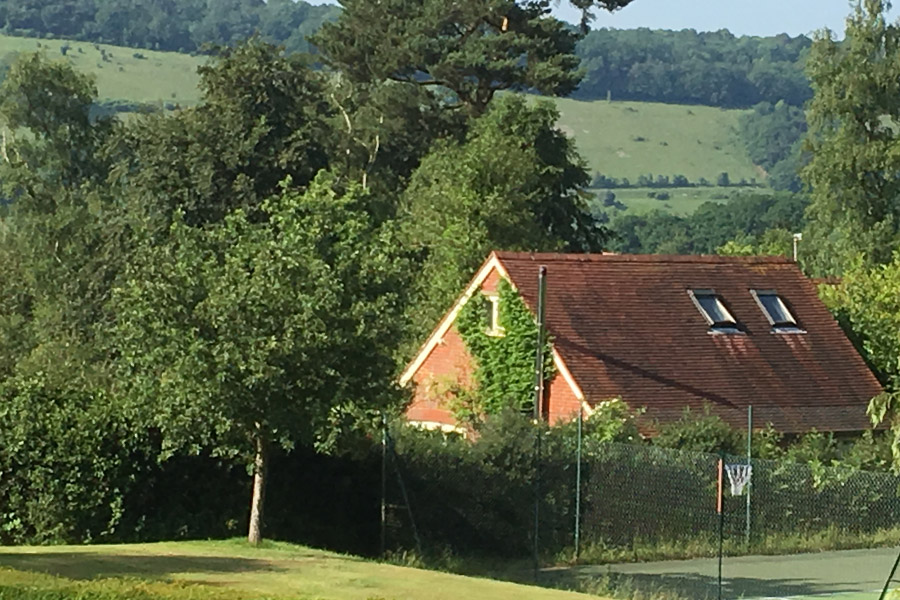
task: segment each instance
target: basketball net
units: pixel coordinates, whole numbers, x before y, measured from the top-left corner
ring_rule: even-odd
[[[729,481],[732,496],[738,496],[742,495],[746,486],[750,481],[752,474],[752,466],[745,464],[729,464],[725,466]]]

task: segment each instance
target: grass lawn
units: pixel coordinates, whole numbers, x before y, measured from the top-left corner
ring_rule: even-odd
[[[250,547],[241,540],[229,541],[181,542],[122,545],[28,547],[0,547],[0,598],[4,589],[27,587],[51,589],[69,586],[80,589],[94,585],[104,590],[144,590],[161,598],[221,598],[225,600],[259,598],[292,598],[334,600],[420,600],[488,600],[508,598],[518,600],[573,600],[589,598],[582,594],[397,566],[284,543],[270,542],[259,548]],[[103,580],[89,584],[84,580]]]
[[[681,216],[686,216],[692,213],[701,205],[707,202],[726,203],[739,195],[756,194],[756,195],[773,193],[772,189],[765,187],[704,187],[700,188],[670,188],[665,190],[646,188],[611,189],[616,196],[616,200],[627,206],[627,211],[620,211],[602,206],[602,202],[598,199],[593,206],[595,210],[603,211],[613,216],[620,214],[643,214],[656,210],[660,210]],[[649,197],[648,193],[662,191],[669,193],[670,197],[666,200],[660,200]],[[590,190],[601,198],[606,190]]]
[[[0,35],[0,60],[11,62],[15,53],[42,51],[51,59],[62,59],[61,46],[68,45],[69,49],[65,57],[78,70],[95,76],[100,99],[116,99],[155,103],[170,102],[174,104],[189,105],[195,104],[199,99],[197,67],[205,61],[207,57],[169,52],[163,52],[73,41],[41,39]]]
[[[738,117],[746,111],[709,107],[632,102],[580,101],[559,98],[556,103],[561,114],[560,125],[565,132],[576,139],[577,147],[588,163],[591,172],[599,172],[618,178],[626,177],[633,181],[641,174],[668,175],[682,174],[694,183],[702,176],[713,183],[720,172],[727,172],[732,181],[756,179],[761,182],[764,176],[749,158],[738,136]]]

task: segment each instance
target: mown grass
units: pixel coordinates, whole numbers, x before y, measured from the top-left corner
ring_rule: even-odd
[[[150,103],[170,103],[183,106],[195,104],[199,99],[197,67],[207,61],[206,57],[170,52],[160,52],[84,42],[17,37],[0,35],[0,60],[11,63],[16,53],[41,52],[54,59],[66,59],[79,71],[93,75],[96,80],[100,100],[117,99]],[[67,53],[63,55],[61,49],[68,45]]]
[[[439,600],[513,598],[520,600],[575,600],[586,597],[577,593],[386,564],[285,543],[268,543],[260,548],[250,547],[242,541],[220,541],[94,546],[0,547],[0,591],[0,597],[27,600],[53,600],[80,596],[85,600],[110,600],[124,598],[175,600],[210,598],[214,600],[239,600],[263,598],[290,598],[332,600],[407,600],[430,599]],[[47,595],[23,595],[25,590]]]
[[[701,176],[714,183],[719,173],[727,172],[732,181],[757,179],[761,183],[765,176],[750,160],[738,135],[738,119],[745,111],[710,107],[631,102],[581,101],[558,99],[557,104],[561,114],[560,127],[575,139],[579,150],[587,161],[592,172],[597,171],[617,178],[628,177],[633,183],[640,174],[667,175],[681,174],[696,183]]]

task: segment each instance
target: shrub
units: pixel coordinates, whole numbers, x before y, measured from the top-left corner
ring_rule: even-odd
[[[717,416],[712,414],[709,405],[705,405],[701,414],[696,413],[689,408],[685,408],[680,420],[667,424],[658,425],[658,434],[653,440],[654,444],[664,447],[697,452],[711,453],[724,452],[728,454],[739,455],[744,452],[744,435],[730,426]]]
[[[3,523],[0,538],[4,544],[86,541],[111,537],[115,534],[122,518],[125,495],[133,484],[133,476],[146,462],[146,440],[134,432],[125,421],[110,409],[111,401],[103,393],[54,388],[38,377],[28,379],[7,381],[0,390],[0,471],[3,475],[0,485],[0,504],[3,508]]]

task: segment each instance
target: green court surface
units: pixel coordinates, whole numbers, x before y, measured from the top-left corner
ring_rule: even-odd
[[[833,597],[842,600],[877,600],[898,554],[898,548],[837,551],[781,556],[761,556],[725,557],[723,561],[723,599],[751,599],[814,598]],[[671,590],[691,598],[717,598],[718,559],[688,560],[578,567],[579,576],[609,575],[629,581],[635,588],[649,590]],[[900,588],[900,582],[894,582],[890,588]],[[894,578],[900,579],[900,571]]]

